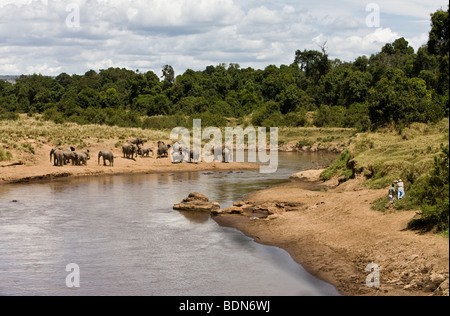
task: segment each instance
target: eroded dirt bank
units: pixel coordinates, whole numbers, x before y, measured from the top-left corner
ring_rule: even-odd
[[[253,193],[244,198],[243,212],[239,212],[239,207],[231,214],[219,215],[214,218],[219,224],[237,228],[260,243],[279,247],[288,251],[292,257],[314,275],[334,285],[342,294],[355,296],[376,295],[388,296],[401,295],[448,295],[449,261],[449,240],[433,233],[422,234],[405,230],[407,223],[416,215],[415,211],[391,211],[384,213],[371,210],[371,203],[386,194],[385,190],[369,190],[364,188],[361,180],[354,180],[335,188],[336,183],[323,184],[318,182],[319,171],[309,171],[298,176],[302,179]],[[370,273],[365,269],[372,262],[380,267],[380,288],[368,288],[365,281]],[[261,212],[269,218],[257,219]],[[319,185],[325,185],[328,189],[319,190]],[[255,206],[258,211],[254,213]]]

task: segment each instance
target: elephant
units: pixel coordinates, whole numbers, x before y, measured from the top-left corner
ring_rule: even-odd
[[[87,161],[91,159],[90,158],[89,150],[85,151],[78,151],[74,152],[76,156],[76,162],[75,164],[79,166],[82,165],[87,165]]]
[[[180,162],[194,163],[192,162],[198,163],[200,159],[200,155],[195,153],[191,149],[189,145],[185,146],[182,142],[176,142],[172,147],[171,153],[173,160],[172,158],[173,163],[182,163]]]
[[[134,157],[135,153],[137,158],[138,147],[137,145],[129,143],[125,143],[122,148],[124,156],[124,158],[131,159],[129,158],[134,159]]]
[[[54,162],[54,166],[63,166],[64,164],[64,152],[62,150],[58,149],[56,149],[52,154]]]
[[[112,152],[110,151],[100,151],[98,155],[98,164],[100,164],[100,159],[103,158],[103,163],[105,167],[106,165],[106,161],[109,161],[110,166],[113,167],[114,165],[114,156]]]
[[[87,165],[87,161],[90,160],[90,151],[88,150],[81,150],[79,151],[75,151],[76,159],[76,165],[80,165],[82,164]]]
[[[185,155],[184,154],[184,148],[182,143],[181,142],[177,142],[173,144],[171,152],[172,157],[172,161],[174,164],[178,163],[182,163],[184,160]]]
[[[78,160],[77,159],[77,155],[75,151],[69,151],[65,150],[63,151],[64,159],[64,165],[66,165],[70,162],[73,164],[71,165],[76,165]]]
[[[74,152],[76,149],[73,147],[69,147],[65,148],[53,148],[50,152],[50,162],[52,162],[52,158],[54,158],[54,153],[59,150],[62,151],[70,151]],[[56,161],[55,164],[56,166]]]
[[[140,138],[135,138],[137,139],[130,140],[129,143],[132,144],[133,144],[139,147],[139,146],[143,146],[144,145],[144,141]]]
[[[225,146],[222,146],[222,150],[221,155],[222,160],[219,159],[219,155],[216,155],[216,154],[214,150],[211,151],[211,154],[214,155],[214,159],[217,161],[222,161],[220,162],[229,163],[232,159],[232,151],[229,147]]]
[[[233,154],[233,152],[229,147],[225,146],[223,146],[222,151],[222,156],[223,160],[221,160],[225,163],[227,163],[231,162]]]
[[[154,153],[153,149],[149,148],[142,148],[144,149],[139,149],[139,152],[142,158],[145,156],[146,157],[150,157],[150,153],[154,154]]]
[[[169,151],[171,147],[171,145],[164,145],[166,144],[162,141],[158,141],[158,148],[157,157],[160,158],[167,158],[169,155]]]

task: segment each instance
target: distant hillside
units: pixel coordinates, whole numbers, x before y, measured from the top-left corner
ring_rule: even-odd
[[[0,75],[0,80],[12,83],[13,84],[15,84],[17,79],[20,76],[16,75],[17,76],[13,75]]]

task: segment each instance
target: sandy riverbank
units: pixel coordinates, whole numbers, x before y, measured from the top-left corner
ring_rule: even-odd
[[[161,159],[156,159],[155,157],[145,158],[138,157],[134,160],[124,158],[119,149],[113,150],[115,157],[114,167],[103,166],[103,161],[98,166],[97,158],[98,152],[106,148],[113,148],[100,145],[91,147],[91,159],[86,166],[75,166],[69,165],[61,167],[55,167],[50,161],[49,153],[52,148],[45,145],[41,148],[37,149],[35,154],[22,155],[16,162],[5,162],[0,164],[0,184],[15,183],[23,183],[42,180],[49,180],[66,177],[130,174],[137,173],[163,173],[207,171],[254,170],[260,167],[258,165],[247,163],[227,163],[172,164],[169,158]]]
[[[279,247],[288,251],[294,259],[314,275],[334,285],[343,295],[360,296],[372,295],[377,296],[403,296],[448,295],[449,261],[449,240],[433,233],[422,234],[405,230],[407,223],[416,215],[415,211],[391,211],[384,213],[371,210],[371,203],[386,194],[385,190],[369,190],[363,187],[361,179],[356,179],[339,186],[335,182],[321,183],[318,178],[320,171],[303,172],[297,180],[250,194],[243,200],[256,205],[267,205],[276,203],[291,204],[288,211],[282,211],[268,219],[255,219],[253,214],[235,215],[219,215],[214,218],[219,224],[236,228],[260,243]],[[366,279],[370,273],[364,269],[373,262],[380,267],[380,288],[369,288],[366,284]],[[319,184],[327,189],[318,190]]]

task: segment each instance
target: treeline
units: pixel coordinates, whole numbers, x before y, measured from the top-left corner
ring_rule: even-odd
[[[403,37],[382,47],[381,51],[369,57],[362,56],[351,62],[329,59],[326,49],[297,51],[292,64],[278,67],[271,65],[263,70],[248,68],[243,69],[237,64],[223,64],[207,67],[202,71],[188,70],[177,77],[169,64],[163,67],[161,77],[151,71],[144,73],[125,69],[111,68],[97,72],[92,70],[82,75],[70,75],[63,73],[54,78],[40,75],[21,76],[14,85],[0,80],[0,119],[14,119],[18,113],[43,114],[44,119],[61,123],[67,121],[83,124],[99,124],[116,125],[124,127],[167,128],[192,125],[192,118],[204,119],[204,126],[226,126],[228,118],[236,118],[238,123],[251,120],[251,124],[261,126],[304,126],[310,124],[320,127],[354,127],[360,130],[366,130],[389,124],[405,126],[413,122],[436,122],[449,114],[449,66],[448,11],[439,10],[432,15],[432,26],[428,44],[415,51]]]

